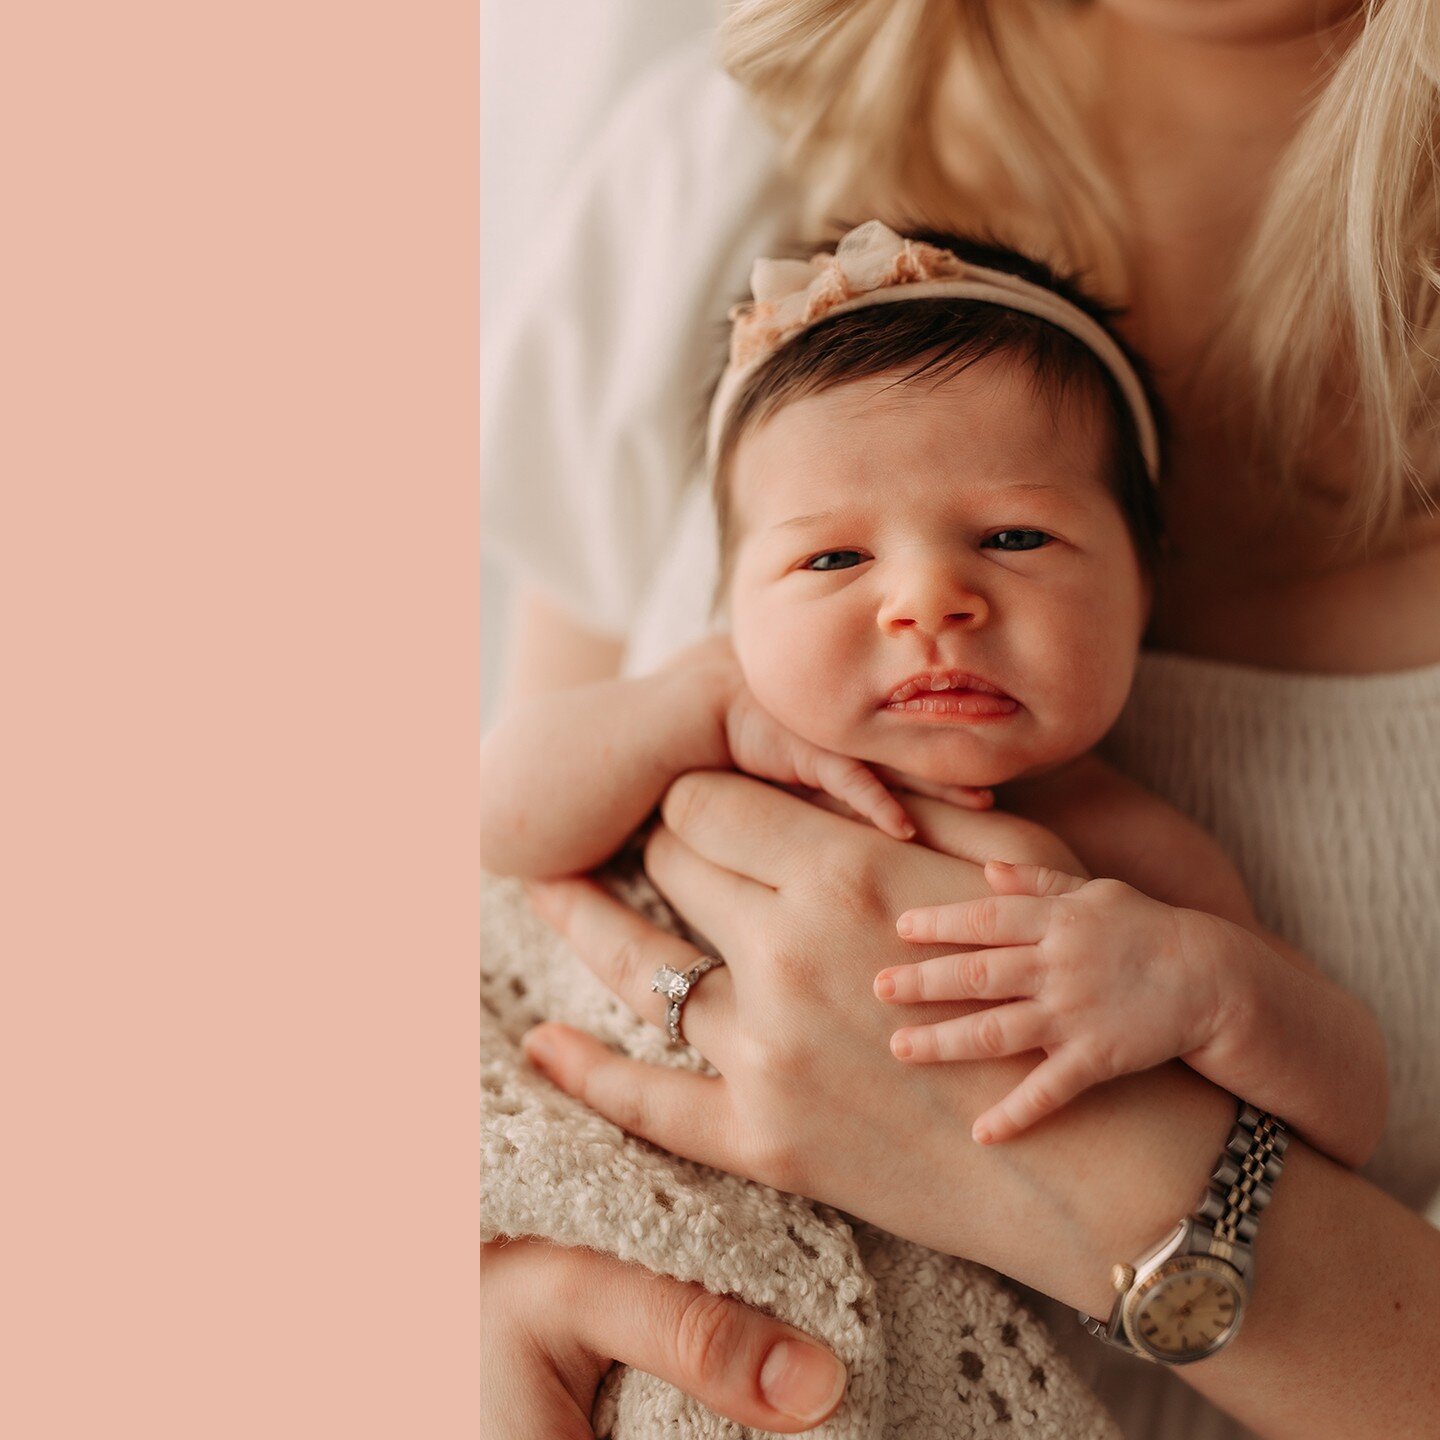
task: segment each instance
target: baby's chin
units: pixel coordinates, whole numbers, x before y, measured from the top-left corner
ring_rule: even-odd
[[[1023,760],[1013,764],[990,757],[963,757],[953,755],[937,759],[934,754],[897,755],[894,748],[882,747],[866,752],[866,747],[855,747],[839,751],[876,768],[885,768],[915,781],[938,787],[991,788],[1007,783],[1021,773],[1035,767]]]
[[[869,747],[859,746],[839,751],[874,767],[883,767],[930,786],[992,789],[1019,781],[1035,780],[1063,769],[1079,757],[1073,754],[1039,755],[1022,750],[1016,753],[968,755],[955,753],[961,746],[924,746],[911,753],[896,747]]]

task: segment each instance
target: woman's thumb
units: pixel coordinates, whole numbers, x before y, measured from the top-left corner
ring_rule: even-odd
[[[614,1358],[667,1380],[711,1409],[748,1427],[789,1434],[810,1429],[833,1413],[842,1400],[847,1371],[834,1354],[802,1332],[736,1300],[605,1257],[595,1257],[593,1281],[564,1317],[552,1317],[554,1324],[573,1328],[577,1340],[600,1356]]]
[[[985,876],[993,891],[998,894],[1041,896],[1055,896],[1079,889],[1087,882],[1081,878],[1049,867],[1031,864],[1016,864],[1000,861],[990,861],[985,864]]]

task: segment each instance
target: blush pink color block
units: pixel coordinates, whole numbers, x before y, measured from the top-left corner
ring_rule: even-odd
[[[19,1437],[388,1437],[474,1434],[476,747],[477,34],[472,5],[140,3],[18,6],[0,48],[5,147],[2,600],[5,860],[0,868],[0,1092],[4,1110],[1,1434]]]

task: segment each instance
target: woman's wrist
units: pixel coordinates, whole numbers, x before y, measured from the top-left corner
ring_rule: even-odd
[[[1012,1170],[1009,1193],[1034,1197],[1035,1213],[1006,1228],[1008,1256],[989,1262],[1018,1280],[1092,1315],[1105,1315],[1113,1302],[1110,1274],[1115,1263],[1128,1263],[1162,1238],[1194,1209],[1234,1121],[1235,1099],[1174,1062],[1100,1086],[1071,1103],[1055,1121],[988,1153]]]

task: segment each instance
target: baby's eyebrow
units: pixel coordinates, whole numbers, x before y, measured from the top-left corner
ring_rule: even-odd
[[[990,487],[991,493],[1003,495],[1009,494],[1042,493],[1066,496],[1068,488],[1064,485],[1043,481],[1015,481]],[[839,518],[841,512],[835,508],[824,511],[800,515],[776,523],[767,528],[767,533],[779,530],[796,529]]]
[[[801,527],[822,521],[835,518],[839,512],[834,510],[827,511],[797,516],[777,523],[768,528],[772,530]]]

